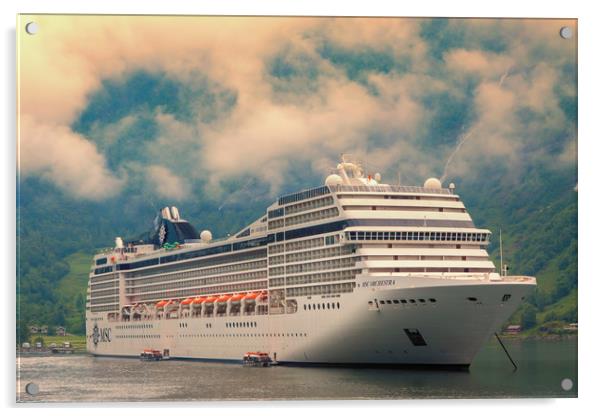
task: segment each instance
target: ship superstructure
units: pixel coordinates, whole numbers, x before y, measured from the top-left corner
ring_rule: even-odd
[[[486,252],[491,232],[476,227],[452,185],[445,189],[437,179],[428,179],[423,187],[383,185],[379,174],[367,177],[359,163],[343,160],[326,180],[325,185],[280,197],[260,218],[230,238],[214,242],[209,231],[198,232],[183,218],[175,207],[163,208],[155,220],[153,231],[142,240],[125,242],[118,238],[115,247],[95,256],[89,280],[86,319],[89,352],[93,354],[138,357],[141,351],[150,348],[165,351],[171,358],[240,361],[247,351],[266,351],[280,363],[306,364],[469,365],[479,349],[505,321],[536,285],[535,277],[499,275]]]

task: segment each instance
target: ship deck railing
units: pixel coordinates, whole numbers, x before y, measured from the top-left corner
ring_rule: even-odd
[[[386,272],[374,273],[370,272],[369,276],[373,277],[380,276],[391,276],[419,278],[439,279],[450,280],[462,280],[485,281],[514,282],[522,282],[527,283],[536,281],[536,278],[528,276],[501,276],[497,273],[474,273],[470,272],[461,274],[452,274],[444,272],[440,273],[420,273]]]
[[[444,188],[427,188],[415,186],[397,185],[333,185],[329,187],[332,192],[378,192],[383,193],[387,192],[408,193],[419,193],[434,194],[451,195],[452,193],[450,189]]]

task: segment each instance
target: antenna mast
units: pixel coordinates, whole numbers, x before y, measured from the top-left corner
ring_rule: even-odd
[[[502,233],[502,229],[500,226],[500,232],[499,236],[500,242],[500,273],[503,277],[504,275],[503,256],[503,250]]]

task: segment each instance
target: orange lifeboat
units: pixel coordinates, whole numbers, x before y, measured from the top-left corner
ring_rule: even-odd
[[[159,308],[163,308],[168,302],[169,301],[163,300],[159,301],[155,306],[159,309]]]
[[[224,303],[228,301],[232,296],[233,295],[222,295],[217,299],[216,303]]]
[[[240,302],[245,296],[244,292],[243,294],[239,294],[235,295],[230,298],[230,302]]]
[[[246,301],[249,300],[255,300],[260,294],[260,292],[254,292],[250,293],[246,294],[243,299]]]
[[[203,303],[205,301],[206,297],[198,297],[194,299],[193,299],[191,303],[194,305],[199,305]]]
[[[174,299],[170,299],[166,304],[165,302],[164,308],[167,310],[168,307],[172,307],[169,309],[173,309],[173,308],[178,306],[179,302],[179,301]]]
[[[202,301],[203,304],[207,303],[211,303],[215,302],[218,298],[215,296],[211,296],[206,298]]]
[[[188,298],[184,300],[181,303],[181,305],[189,305],[193,302],[193,298]]]

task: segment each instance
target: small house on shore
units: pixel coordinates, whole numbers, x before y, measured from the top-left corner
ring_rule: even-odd
[[[60,326],[56,328],[56,335],[59,336],[66,336],[66,328],[61,326]]]
[[[509,325],[505,330],[504,332],[507,334],[516,334],[520,333],[522,329],[521,325]]]

